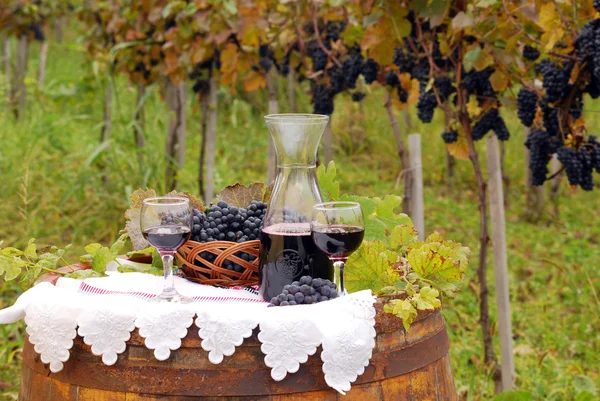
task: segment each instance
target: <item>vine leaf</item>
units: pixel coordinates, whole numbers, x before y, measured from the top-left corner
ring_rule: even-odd
[[[396,250],[399,254],[403,254],[407,252],[410,245],[418,242],[418,234],[414,226],[410,225],[400,225],[395,227],[387,238],[389,248]]]
[[[270,187],[265,188],[264,183],[255,183],[247,186],[237,183],[235,185],[229,186],[223,189],[218,200],[227,202],[231,206],[235,206],[240,208],[244,208],[251,204],[252,201],[261,201],[265,202],[266,197],[270,197],[271,192]]]
[[[336,167],[334,162],[330,161],[327,167],[320,165],[317,169],[317,177],[323,198],[324,201],[334,201],[340,199],[340,191],[339,182],[335,180],[337,173]]]
[[[468,262],[469,249],[461,246],[449,246],[440,242],[426,242],[422,246],[412,248],[408,253],[406,257],[408,262],[413,270],[423,278],[431,279],[434,278],[442,281],[457,282],[461,281],[464,276]]]
[[[9,281],[15,279],[21,272],[21,268],[25,267],[26,263],[16,256],[11,257],[0,254],[0,276],[4,275],[4,280]]]
[[[418,313],[416,309],[410,301],[409,299],[400,300],[394,299],[389,302],[389,303],[384,305],[384,312],[393,314],[402,319],[405,330],[408,330],[414,319]]]
[[[206,208],[202,201],[195,196],[187,192],[184,192],[172,191],[164,195],[167,196],[183,197],[188,199],[190,203],[190,207],[197,209],[202,212],[204,212]]]
[[[423,286],[417,294],[413,295],[413,302],[416,308],[420,310],[433,310],[441,306],[441,302],[438,297],[439,297],[439,291],[436,289],[429,286]]]
[[[353,292],[365,289],[370,289],[376,292],[387,286],[393,286],[399,279],[399,275],[393,269],[398,257],[396,253],[388,250],[383,242],[379,241],[365,241],[361,247],[349,257],[346,263],[346,267],[345,279],[348,291]]]
[[[459,135],[456,142],[447,145],[448,152],[454,157],[461,160],[469,160],[469,152],[468,143],[464,135]]]

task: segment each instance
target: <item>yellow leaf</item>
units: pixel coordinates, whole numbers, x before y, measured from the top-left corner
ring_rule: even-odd
[[[409,94],[409,98],[407,103],[412,105],[413,104],[417,103],[419,97],[420,91],[420,84],[418,80],[413,78],[412,83],[412,87]]]
[[[245,92],[250,92],[255,91],[261,88],[265,88],[266,84],[266,80],[263,74],[260,74],[252,70],[244,77],[243,83]]]
[[[438,34],[439,45],[439,49],[441,53],[441,54],[446,56],[450,54],[451,50],[450,51],[450,47],[446,39],[442,37],[441,33],[439,36]]]
[[[542,43],[546,43],[544,47],[546,51],[552,51],[556,43],[561,40],[564,35],[565,31],[561,28],[557,28],[546,32],[542,34],[541,39]]]
[[[549,2],[540,8],[539,19],[539,24],[546,32],[560,26],[561,22],[561,18],[556,9],[556,2]]]
[[[498,69],[490,76],[490,82],[493,88],[496,92],[500,92],[504,91],[507,87],[509,83],[509,79],[507,75],[503,74],[505,73]]]
[[[191,56],[191,60],[193,64],[197,64],[203,61],[206,54],[206,48],[199,46],[198,48],[194,50]]]
[[[496,64],[493,55],[487,52],[485,47],[480,53],[478,59],[473,63],[473,67],[478,71],[480,71],[490,66],[494,66]]]
[[[391,20],[385,15],[378,20],[378,22],[368,27],[365,31],[361,46],[365,50],[369,50],[369,56],[381,65],[391,65],[395,46],[400,46],[399,38],[403,37],[405,31],[404,26],[410,26],[407,20],[403,19],[407,23],[397,24],[393,24]]]
[[[448,152],[453,156],[458,159],[463,160],[469,160],[469,151],[468,144],[464,135],[459,135],[457,141],[453,143],[447,145]]]
[[[221,72],[232,72],[236,70],[238,56],[236,44],[230,43],[225,46],[225,47],[221,54],[220,61],[221,59]]]
[[[475,96],[471,96],[467,105],[467,110],[471,118],[475,118],[481,114],[482,110]]]

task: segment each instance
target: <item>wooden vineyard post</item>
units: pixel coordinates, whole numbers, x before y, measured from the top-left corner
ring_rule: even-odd
[[[105,95],[103,109],[103,124],[102,124],[100,141],[101,145],[105,145],[108,149],[108,141],[110,140],[112,127],[111,113],[112,101],[112,80],[110,76],[107,76],[106,80]],[[105,185],[108,183],[108,173],[105,172],[102,177],[102,180]]]
[[[208,109],[209,111],[208,104],[209,99],[208,97],[208,93],[204,93],[202,96],[201,105],[202,110],[201,135],[201,140],[199,156],[198,184],[199,192],[202,198],[206,201],[206,193],[204,177],[205,163],[206,154],[207,138],[207,131]]]
[[[11,41],[8,35],[1,38],[3,49],[2,48],[3,56],[3,65],[5,77],[8,83],[10,83],[11,73]],[[9,90],[7,90],[7,96],[10,103],[12,96],[10,88],[10,84],[8,84]]]
[[[137,88],[137,96],[136,107],[134,117],[134,137],[136,145],[136,149],[139,165],[141,170],[143,164],[143,149],[145,145],[144,130],[145,132],[145,120],[144,105],[146,97],[146,88],[144,83],[138,83]]]
[[[208,103],[207,108],[208,112],[207,127],[206,150],[206,179],[205,204],[207,205],[214,199],[214,181],[215,159],[216,130],[217,126],[217,98],[218,78],[212,76],[209,81]]]
[[[550,198],[554,208],[554,213],[556,218],[560,217],[559,216],[559,198],[560,182],[564,172],[560,172],[561,164],[556,154],[554,154],[552,158],[551,163],[550,174],[555,176],[551,179],[550,190]]]
[[[273,67],[266,75],[269,101],[268,106],[268,114],[279,114],[279,107],[277,95],[276,78],[276,70]],[[276,153],[273,141],[269,133],[268,141],[269,141],[268,151],[267,172],[267,184],[270,184],[275,179],[276,169]]]
[[[174,190],[177,185],[177,170],[182,169],[185,158],[186,120],[186,86],[184,82],[176,85],[168,78],[165,87],[165,99],[171,112],[168,131],[165,148],[166,169],[165,176],[167,190]]]
[[[183,170],[185,162],[186,144],[186,136],[187,132],[186,128],[187,116],[187,86],[186,82],[181,82],[178,87],[179,106],[177,112],[178,127],[177,136],[177,166],[179,171]]]
[[[389,92],[385,91],[385,99],[384,106],[386,109],[390,123],[396,139],[397,147],[397,152],[400,159],[400,172],[397,179],[397,183],[399,182],[401,177],[404,177],[404,190],[402,198],[402,202],[403,212],[407,214],[411,214],[411,205],[413,198],[413,187],[412,183],[414,178],[410,166],[409,156],[406,151],[405,145],[403,141],[400,126],[394,112]],[[407,111],[403,116],[404,118],[405,128],[404,132],[407,136],[410,125],[410,116]]]
[[[419,240],[423,241],[425,238],[424,215],[423,181],[421,150],[421,134],[410,134],[408,138],[410,165],[410,169],[412,173],[412,188],[411,211],[410,215],[416,230],[418,231]]]
[[[62,43],[64,35],[64,29],[65,21],[66,17],[63,15],[64,16],[59,16],[54,19],[54,28],[55,38],[57,42],[58,43]]]
[[[49,43],[47,40],[43,40],[41,43],[39,61],[37,76],[38,85],[41,89],[44,87],[46,71],[47,57],[48,55]]]
[[[445,154],[446,152],[446,183],[449,188],[454,182],[456,159],[450,153],[446,147]],[[450,123],[450,117],[446,113],[444,114],[445,120],[445,126],[447,130]]]
[[[291,67],[287,76],[287,93],[289,109],[289,112],[294,113],[298,113],[295,85],[295,72]]]
[[[491,219],[495,277],[500,341],[501,357],[502,391],[510,391],[514,386],[514,379],[515,371],[514,367],[511,318],[507,258],[503,190],[502,169],[499,142],[495,135],[488,135],[487,142],[488,176],[490,212]]]

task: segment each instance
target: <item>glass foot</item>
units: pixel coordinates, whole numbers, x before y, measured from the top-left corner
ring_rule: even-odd
[[[156,296],[148,300],[151,302],[166,303],[176,303],[185,304],[193,302],[191,298],[183,296],[176,292],[174,293],[163,293]]]

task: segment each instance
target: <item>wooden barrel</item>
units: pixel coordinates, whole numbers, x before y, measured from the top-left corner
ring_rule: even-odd
[[[320,351],[301,366],[298,372],[288,375],[282,382],[275,382],[270,375],[270,369],[265,366],[256,333],[242,344],[231,357],[226,357],[220,365],[214,365],[209,362],[207,352],[201,348],[201,341],[193,325],[183,340],[181,348],[172,352],[169,360],[162,362],[156,360],[152,352],[143,345],[143,340],[135,330],[125,351],[114,366],[106,366],[77,336],[69,359],[60,373],[51,373],[27,340],[24,347],[19,401],[112,401],[153,400],[188,401],[193,400],[228,401],[378,401],[457,401],[448,353],[449,342],[443,317],[439,311],[419,315],[408,332],[404,331],[400,320],[383,312],[377,303],[377,340],[371,363],[353,385],[345,397],[330,388],[324,381]]]

